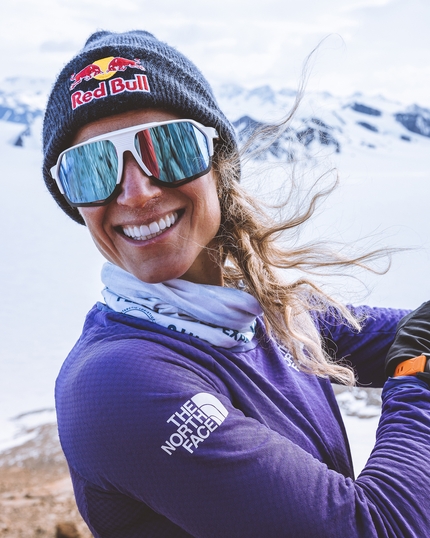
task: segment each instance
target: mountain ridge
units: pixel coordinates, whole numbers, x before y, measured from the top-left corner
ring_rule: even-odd
[[[373,149],[391,144],[396,140],[404,143],[430,139],[430,110],[417,104],[407,105],[378,96],[369,96],[356,92],[348,97],[338,97],[328,92],[306,92],[287,127],[277,131],[276,127],[295,105],[297,94],[294,90],[287,88],[276,90],[268,85],[251,88],[246,88],[237,84],[225,84],[213,87],[220,105],[234,125],[240,142],[244,144],[255,131],[266,130],[266,138],[264,144],[255,140],[251,147],[257,159],[273,159],[291,162],[299,156],[310,156],[316,149],[324,147],[335,153],[341,153],[349,144]],[[23,147],[40,145],[40,135],[43,111],[51,85],[47,80],[16,77],[0,81],[0,121],[22,125],[22,130],[9,143]],[[267,144],[267,131],[273,139],[273,145]]]

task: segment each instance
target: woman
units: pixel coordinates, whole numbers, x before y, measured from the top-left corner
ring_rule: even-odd
[[[428,494],[430,478],[424,466],[430,455],[430,395],[425,355],[407,376],[411,358],[430,351],[428,304],[407,318],[393,343],[398,322],[407,312],[397,310],[341,307],[305,278],[289,285],[281,283],[276,268],[316,267],[343,260],[322,260],[322,253],[296,249],[286,252],[273,241],[274,235],[307,219],[309,212],[277,227],[263,217],[257,202],[246,196],[239,186],[240,169],[233,129],[216,104],[207,81],[188,59],[147,32],[136,31],[123,34],[99,32],[91,36],[82,51],[63,69],[54,86],[47,107],[44,126],[44,178],[53,197],[70,218],[87,226],[97,246],[108,261],[102,272],[105,302],[90,310],[81,337],[64,364],[57,380],[56,395],[60,439],[69,464],[79,509],[95,537],[328,537],[425,536],[430,523]],[[329,379],[382,386],[387,374],[392,375],[384,387],[382,416],[375,448],[364,470],[355,482],[347,439]],[[365,320],[359,332],[357,319]]]

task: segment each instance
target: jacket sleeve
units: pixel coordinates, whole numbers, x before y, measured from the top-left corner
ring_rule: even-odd
[[[361,323],[361,330],[357,331],[339,320],[339,318],[332,314],[317,318],[317,324],[322,335],[327,350],[333,358],[340,359],[353,366],[361,385],[377,387],[382,387],[386,379],[384,367],[385,357],[394,339],[398,322],[411,311],[407,310],[386,308],[377,308],[365,306],[354,307],[348,305],[349,309]]]
[[[68,412],[68,424],[63,425],[62,442],[72,471],[84,477],[102,491],[115,492],[148,507],[190,535],[199,538],[239,537],[370,538],[425,536],[430,526],[430,476],[425,465],[430,459],[430,389],[418,380],[390,380],[385,387],[382,415],[375,448],[365,469],[356,481],[337,473],[291,441],[287,432],[282,436],[238,410],[227,391],[196,371],[179,366],[166,350],[148,360],[139,360],[139,349],[128,346],[126,360],[119,361],[118,368],[100,369],[78,375],[79,395]],[[104,505],[103,518],[111,517]]]

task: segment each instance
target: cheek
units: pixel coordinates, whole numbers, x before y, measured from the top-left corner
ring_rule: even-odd
[[[98,228],[100,228],[102,220],[102,214],[103,207],[79,207],[79,212],[84,220],[85,224],[86,224],[87,228],[92,236],[96,233]]]
[[[207,178],[202,188],[196,194],[198,203],[204,208],[202,212],[205,220],[204,227],[212,232],[214,228],[216,228],[215,233],[217,232],[221,221],[221,211],[217,188],[217,183],[214,175],[210,174]]]
[[[219,223],[221,219],[221,212],[220,205],[217,194],[215,189],[210,194],[212,195],[207,199],[206,204],[206,210],[208,217],[213,224]]]
[[[207,197],[201,205],[201,211],[198,212],[198,219],[196,219],[194,226],[194,231],[198,237],[197,238],[198,243],[207,246],[215,237],[219,231],[221,220],[221,211],[219,202],[215,190],[208,199]],[[207,196],[210,193],[206,193]]]
[[[94,242],[102,253],[110,248],[108,246],[109,241],[107,235],[104,230],[103,225],[105,218],[105,214],[106,210],[104,206],[99,207],[87,207],[79,208],[79,211]]]
[[[221,208],[218,191],[218,187],[216,181],[214,181],[212,195],[211,199],[212,201],[211,205],[212,209],[211,211],[216,229],[216,234],[220,228],[222,217],[221,212]]]

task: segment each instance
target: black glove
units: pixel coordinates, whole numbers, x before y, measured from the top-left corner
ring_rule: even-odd
[[[424,354],[430,356],[430,300],[400,320],[394,341],[388,352],[385,362],[385,369],[387,376],[393,376],[396,366],[404,361]],[[430,383],[430,360],[427,360],[426,373],[417,376]]]

